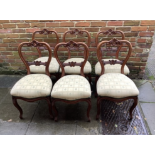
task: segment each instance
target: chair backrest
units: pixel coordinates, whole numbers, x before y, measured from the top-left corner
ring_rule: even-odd
[[[99,61],[101,65],[101,75],[104,74],[104,65],[108,64],[113,65],[117,64],[121,64],[121,73],[124,74],[124,67],[128,60],[131,54],[132,50],[132,46],[130,42],[126,40],[118,40],[114,38],[109,41],[103,41],[98,44],[97,49],[97,56]],[[104,45],[109,46],[113,46],[118,45],[116,46],[122,47],[123,45],[128,48],[128,54],[126,56],[125,60],[121,61],[120,60],[116,60],[110,59],[112,60],[107,60],[107,61],[102,59],[101,47]]]
[[[66,31],[63,35],[63,42],[66,42],[66,38],[67,34],[74,35],[78,35],[83,36],[85,33],[86,35],[88,39],[87,38],[87,43],[86,43],[89,48],[90,45],[91,37],[89,32],[87,30],[83,30],[73,29],[75,30],[70,30]],[[70,50],[73,48],[67,48],[68,50],[68,58],[72,57],[71,56]],[[73,41],[74,41],[74,39],[70,39]]]
[[[109,36],[112,35],[120,34],[121,36],[121,40],[124,40],[125,38],[124,32],[119,30],[113,31],[115,30],[110,29],[106,31],[101,31],[96,34],[95,40],[96,46],[97,46],[99,42],[98,39],[100,34],[107,35]]]
[[[48,43],[44,42],[39,42],[35,40],[34,40],[30,42],[23,42],[19,44],[18,48],[18,52],[21,59],[25,65],[27,70],[27,74],[30,74],[30,70],[29,66],[31,65],[35,65],[38,66],[42,65],[46,66],[45,69],[45,74],[49,76],[50,77],[49,69],[49,65],[52,57],[52,52],[50,47]],[[40,47],[44,47],[45,46],[48,51],[49,55],[48,60],[47,62],[36,61],[30,62],[26,61],[24,57],[23,56],[22,51],[21,53],[22,49],[23,46],[32,47],[38,47],[36,48]]]
[[[34,31],[32,35],[32,40],[37,40],[35,38],[36,34],[48,35],[54,33],[56,37],[56,44],[59,43],[59,39],[58,35],[56,31],[52,30],[51,31],[46,29],[45,29],[38,31]],[[37,46],[37,50],[39,54],[39,57],[41,57],[41,52],[39,48]],[[52,48],[53,51],[54,49],[54,47],[50,47]]]
[[[124,40],[125,38],[124,32],[119,30],[113,31],[115,30],[110,29],[106,31],[102,31],[98,32],[95,38],[95,42],[96,46],[97,46],[99,42],[98,39],[100,34],[102,34],[108,36],[120,34],[121,38],[120,40]],[[122,46],[121,46],[118,48],[117,49],[116,53],[115,58],[118,59],[119,53],[120,50]],[[105,50],[107,50],[106,48]]]
[[[65,72],[64,67],[67,66],[73,67],[78,66],[82,67],[81,68],[80,73],[82,76],[86,76],[84,74],[84,67],[88,59],[89,54],[89,50],[87,45],[85,43],[79,42],[70,41],[66,43],[65,42],[59,43],[57,44],[54,50],[54,55],[58,62],[61,68],[62,72],[61,76],[62,78],[65,74]],[[75,62],[71,61],[73,62],[63,63],[62,63],[58,57],[58,51],[59,47],[63,47],[67,48],[72,47],[77,49],[78,51],[82,45],[83,49],[84,47],[84,61],[80,63]]]

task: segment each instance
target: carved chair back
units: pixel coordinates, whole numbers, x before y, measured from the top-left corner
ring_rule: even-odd
[[[87,43],[86,43],[89,48],[90,45],[91,37],[89,32],[86,30],[82,30],[74,29],[76,30],[72,30],[66,31],[63,35],[63,42],[66,42],[66,38],[67,34],[74,35],[78,35],[83,36],[85,33],[87,37]],[[68,48],[68,60],[71,56],[70,50],[74,49],[75,48],[68,47],[67,50]],[[73,38],[72,41],[74,40]]]
[[[27,71],[27,74],[30,74],[30,70],[29,66],[31,65],[35,65],[38,66],[42,65],[46,66],[45,69],[45,74],[49,76],[50,77],[49,69],[49,65],[52,57],[52,52],[50,47],[49,44],[48,44],[45,42],[39,42],[35,40],[34,40],[30,42],[23,42],[19,44],[18,48],[18,52],[21,59],[26,67]],[[23,46],[32,47],[38,47],[36,48],[41,47],[46,47],[46,50],[47,48],[49,54],[48,61],[46,62],[36,61],[30,62],[26,61],[24,57],[23,56],[22,51],[21,53],[22,49]]]
[[[114,31],[111,29],[110,29],[106,31],[101,31],[97,33],[95,40],[96,46],[99,44],[99,35],[102,34],[108,36],[110,36],[120,34],[121,38],[120,40],[124,40],[125,38],[124,32],[120,31],[121,30]],[[120,50],[122,46],[119,46],[119,49],[117,46],[117,50],[118,51],[114,50],[112,51],[115,51],[116,51],[116,53],[115,58],[118,59],[119,53]],[[102,50],[101,48],[101,51],[104,52],[104,50],[107,51],[111,51],[113,50],[112,49],[113,48],[108,48],[107,46],[107,48]]]
[[[124,67],[128,60],[131,54],[132,50],[132,46],[130,42],[126,40],[118,40],[114,38],[109,41],[103,41],[98,44],[97,49],[97,56],[101,66],[101,75],[104,74],[104,65],[108,64],[113,65],[117,64],[121,64],[121,73],[124,74]],[[112,60],[114,59],[108,60],[107,61],[102,59],[101,47],[104,45],[109,46],[118,46],[119,48],[123,46],[123,45],[128,48],[128,52],[125,59],[123,61],[117,60]]]
[[[37,40],[35,39],[36,35],[37,34],[48,35],[54,33],[56,37],[56,44],[59,43],[59,38],[57,32],[53,30],[50,31],[46,29],[45,29],[38,31],[34,31],[32,35],[32,40]],[[41,57],[41,52],[39,48],[37,46],[37,50],[39,54],[39,57]],[[51,47],[52,50],[54,50],[54,47]]]
[[[54,50],[54,55],[58,62],[61,68],[62,72],[61,77],[65,76],[65,72],[64,67],[67,66],[73,67],[78,66],[82,67],[81,68],[80,72],[81,76],[84,76],[85,77],[84,73],[83,69],[84,71],[84,67],[88,59],[89,54],[89,50],[87,45],[85,43],[79,42],[70,41],[66,43],[65,42],[59,43],[57,44]],[[84,61],[80,63],[75,62],[71,61],[73,62],[63,63],[61,62],[58,56],[58,51],[59,47],[72,48],[77,48],[75,49],[79,50],[81,46],[82,47],[84,48]]]

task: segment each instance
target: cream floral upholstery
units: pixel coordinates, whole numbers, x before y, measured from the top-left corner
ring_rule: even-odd
[[[121,98],[131,96],[137,96],[139,93],[139,91],[133,81],[123,74],[119,73],[109,73],[101,75],[97,82],[97,92],[99,96],[104,96],[116,98]]]
[[[11,90],[11,92],[10,92],[12,96],[27,98],[31,98],[44,97],[49,96],[51,92],[52,86],[52,82],[48,75],[42,74],[29,74],[31,75],[26,75],[26,76],[22,78],[18,81],[16,83]]]
[[[105,70],[104,74],[109,73],[121,73],[121,66],[122,65],[118,64],[113,65],[108,64],[104,65]],[[98,63],[95,65],[95,74],[100,75],[101,73],[101,67],[100,62],[96,62]],[[124,74],[127,75],[130,73],[129,69],[125,64],[124,69]],[[111,59],[103,59],[101,60],[106,60],[107,61]],[[119,60],[117,59],[112,59],[115,60]]]
[[[91,90],[90,85],[87,79],[79,75],[67,75],[63,77],[58,80],[55,84],[51,93],[51,95],[53,98],[57,98],[69,100],[73,100],[86,98],[90,98],[91,96]]]
[[[80,74],[81,67],[79,66],[72,67],[68,66],[65,66],[64,69],[65,69],[65,73],[70,74]],[[92,70],[91,65],[88,61],[87,61],[84,67],[84,73],[89,74],[87,73],[91,73]],[[73,62],[71,61],[79,63],[85,60],[82,58],[69,58],[71,59],[66,59],[68,60],[64,61],[64,63]],[[61,69],[60,67],[60,71],[61,73]]]
[[[59,68],[59,65],[56,59],[52,57],[51,61],[49,65],[49,72],[52,73],[57,73]],[[43,65],[38,66],[32,65],[30,67],[30,72],[33,73],[45,73],[45,66]],[[41,57],[35,60],[36,61],[47,62],[48,61],[48,57]]]

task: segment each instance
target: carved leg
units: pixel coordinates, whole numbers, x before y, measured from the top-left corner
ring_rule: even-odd
[[[50,118],[53,119],[52,108],[52,106],[51,97],[46,97],[47,102],[49,107],[49,110]]]
[[[52,109],[54,110],[55,114],[55,119],[54,119],[57,123],[58,119],[58,112],[55,106],[55,104],[56,100],[53,100],[52,105]]]
[[[59,73],[55,73],[56,80],[59,80],[60,76],[60,74]]]
[[[15,107],[19,110],[20,114],[19,118],[22,119],[23,119],[22,114],[23,116],[23,112],[20,106],[18,105],[16,97],[13,97],[12,95],[12,100]]]
[[[96,87],[95,92],[95,97],[96,99],[98,95],[97,92],[97,82],[99,77],[97,76],[96,75],[95,82],[95,89]]]
[[[98,96],[97,101],[97,111],[96,120],[100,119],[99,118],[100,112],[100,102],[101,100]]]
[[[91,120],[89,114],[90,114],[91,104],[91,100],[89,98],[87,101],[88,104],[87,113],[88,122],[92,121]]]
[[[138,97],[135,97],[134,100],[134,102],[129,111],[130,119],[128,120],[132,120],[132,113],[138,102]]]
[[[88,76],[89,82],[91,85],[91,74],[89,72]]]

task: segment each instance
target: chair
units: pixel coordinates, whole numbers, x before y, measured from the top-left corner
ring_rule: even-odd
[[[98,42],[99,38],[99,35],[102,34],[109,36],[114,35],[120,34],[121,36],[121,40],[124,40],[125,38],[125,36],[123,32],[119,30],[115,31],[114,31],[110,29],[106,31],[101,31],[97,33],[95,40],[96,46],[98,45],[99,41]],[[120,71],[121,65],[119,64],[112,65],[108,64],[105,67],[105,72],[103,73],[120,73]],[[101,70],[101,66],[99,62],[97,62],[95,66],[95,73],[97,77],[96,78],[96,82],[98,79],[99,74],[100,76]],[[115,55],[115,59],[112,60],[119,60],[119,53],[121,49],[121,46],[119,46],[119,49],[118,47]],[[127,75],[130,73],[129,69],[125,64],[124,70],[124,74]],[[106,51],[109,52],[107,51],[112,51],[114,50],[115,52],[115,49],[109,48],[103,49],[105,48],[101,49],[102,52]],[[106,55],[110,56],[111,54],[109,53]],[[111,60],[109,59],[102,59],[105,60]]]
[[[22,78],[18,81],[17,81],[11,90],[10,94],[12,95],[12,100],[15,107],[19,110],[20,114],[20,119],[24,118],[23,117],[23,111],[17,102],[17,99],[26,100],[24,101],[32,102],[44,99],[45,100],[47,101],[49,108],[49,113],[51,118],[53,118],[52,112],[51,99],[50,95],[52,87],[52,82],[50,76],[49,70],[49,66],[52,56],[51,48],[50,47],[47,43],[43,42],[38,42],[34,40],[31,42],[24,42],[20,44],[19,43],[18,49],[19,55],[21,59],[25,65],[27,70],[27,75]],[[48,49],[49,55],[47,62],[36,61],[30,62],[29,62],[25,60],[21,51],[23,46],[31,47],[33,46],[38,48],[39,47],[45,46]],[[31,74],[30,70],[30,66],[32,65],[36,65],[37,66],[44,65],[45,67],[45,74]]]
[[[125,65],[131,54],[132,48],[131,44],[129,41],[123,40],[118,40],[114,38],[115,39],[113,39],[109,41],[103,41],[98,44],[97,49],[97,55],[99,62],[101,66],[101,73],[99,79],[98,78],[96,89],[97,87],[97,92],[98,96],[97,101],[97,112],[96,119],[99,119],[100,111],[100,105],[102,100],[108,100],[116,102],[121,102],[129,99],[133,99],[134,101],[133,105],[132,106],[129,111],[130,117],[130,121],[132,118],[132,112],[135,107],[136,107],[138,100],[138,96],[139,92],[136,86],[132,80],[126,76],[124,74],[124,69]],[[124,61],[116,60],[115,59],[109,60],[102,59],[101,49],[101,46],[105,45],[110,46],[117,45],[121,48],[124,44],[129,49],[128,53]],[[108,64],[112,65],[119,64],[121,65],[120,71],[121,69],[120,73],[104,73],[105,71],[105,66]]]
[[[72,30],[66,31],[63,35],[63,42],[66,42],[66,38],[67,34],[74,35],[79,35],[81,36],[86,35],[88,39],[87,40],[87,45],[89,48],[91,39],[89,32],[85,30],[81,30],[81,31],[77,29],[74,30]],[[75,50],[74,48],[70,47],[66,48],[68,49],[68,59],[63,63],[69,63],[67,62],[73,61],[79,63],[83,61],[85,60],[82,58],[71,58],[71,52],[69,51],[74,50]],[[77,66],[73,68],[69,66],[66,66],[65,69],[65,73],[68,74],[80,74],[80,68],[81,67]],[[89,61],[87,61],[85,67],[84,66],[84,71],[85,75],[88,77],[90,84],[91,82],[91,73],[92,69],[91,65]],[[74,40],[73,38],[72,40]]]
[[[55,84],[51,93],[52,101],[52,107],[55,112],[55,121],[59,120],[58,119],[58,114],[57,110],[55,106],[55,102],[60,101],[72,104],[75,103],[79,102],[84,101],[88,103],[87,116],[89,122],[90,122],[89,111],[90,113],[91,105],[91,90],[90,85],[88,81],[85,77],[84,72],[84,67],[88,59],[89,51],[88,46],[84,43],[71,41],[66,43],[64,42],[57,44],[54,51],[55,58],[56,58],[61,68],[62,72],[61,77]],[[76,62],[72,61],[65,63],[60,62],[57,52],[60,46],[62,46],[66,48],[72,47],[76,47],[78,50],[82,45],[84,48],[84,61],[82,62]],[[66,75],[65,77],[65,66],[75,67],[77,66],[81,67],[80,74],[81,75]]]
[[[59,77],[59,72],[58,74],[59,69],[59,65],[55,58],[53,57],[49,65],[49,70],[50,74],[56,77],[57,80]],[[46,30],[48,29],[44,29],[40,31],[37,31],[33,32],[32,36],[32,40],[35,40],[36,33],[37,35],[38,33],[42,35],[45,34],[43,35],[48,35],[54,33],[56,37],[56,45],[59,41],[59,38],[57,32],[52,30],[53,31]],[[31,65],[30,68],[30,72],[33,73],[38,73],[45,74],[45,66],[43,65],[39,66]],[[38,55],[39,53],[39,58],[38,58],[34,61],[38,61],[45,62],[49,59],[48,58],[47,56],[42,57],[41,51],[40,51],[39,47],[37,47]],[[54,50],[54,47],[51,47],[51,50]]]

